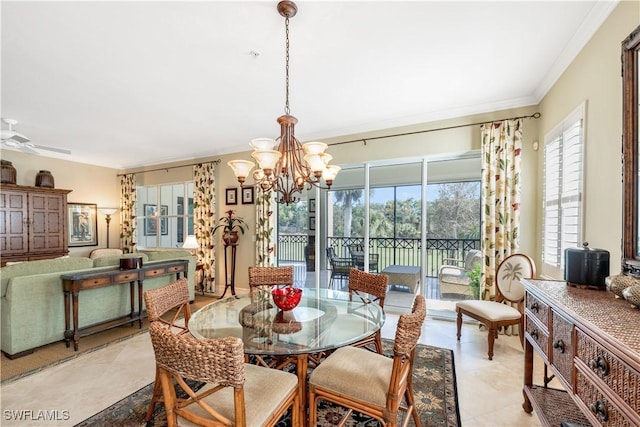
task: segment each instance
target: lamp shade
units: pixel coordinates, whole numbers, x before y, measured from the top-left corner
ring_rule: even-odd
[[[118,208],[106,207],[100,207],[99,210],[102,214],[109,215],[115,214],[118,210]]]
[[[198,243],[195,235],[188,235],[183,244],[182,248],[187,249],[196,249],[200,248]]]
[[[234,173],[237,178],[246,178],[249,174],[251,170],[255,165],[253,162],[244,160],[233,160],[228,162],[228,164],[232,169]]]

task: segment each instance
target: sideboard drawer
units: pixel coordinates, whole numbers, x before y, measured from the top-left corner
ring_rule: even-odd
[[[145,277],[153,277],[167,274],[165,268],[155,268],[157,269],[146,270],[144,273]]]
[[[176,266],[171,266],[167,268],[167,272],[173,273],[177,273],[185,271],[185,266],[183,265],[178,265]]]
[[[542,322],[542,323],[548,330],[549,326],[549,317],[548,319],[549,311],[549,306],[528,292],[525,297],[526,309],[538,319]]]
[[[108,285],[113,282],[112,281],[110,277],[98,277],[94,278],[91,278],[83,280],[80,285],[83,289],[88,289],[96,287],[100,287]]]
[[[576,355],[588,368],[592,370],[613,393],[622,398],[625,403],[635,412],[640,414],[640,373],[633,369],[606,350],[585,333],[578,329],[576,335]]]
[[[549,336],[546,330],[542,329],[527,315],[525,329],[528,335],[534,340],[536,344],[543,353],[547,360],[549,356]]]
[[[115,280],[119,282],[135,281],[138,279],[138,275],[137,271],[132,271],[134,272],[128,272],[119,274],[115,276]]]
[[[574,360],[574,345],[572,341],[573,324],[552,310],[552,326],[551,349],[550,360],[552,365],[556,368],[565,384],[568,388],[572,388],[572,375],[574,367],[573,358]]]
[[[602,426],[629,427],[636,427],[635,423],[629,421],[597,388],[589,379],[578,370],[577,372],[576,395],[589,410]]]

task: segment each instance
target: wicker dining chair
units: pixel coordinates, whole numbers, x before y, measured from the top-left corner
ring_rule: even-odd
[[[294,280],[294,269],[292,265],[287,266],[269,267],[257,267],[253,266],[248,268],[249,282],[250,292],[253,294],[254,289],[259,286],[262,287],[271,287],[280,285],[293,286]]]
[[[387,426],[397,426],[399,411],[405,412],[405,425],[412,417],[416,426],[420,427],[421,423],[414,400],[412,373],[416,346],[426,314],[425,298],[418,294],[414,301],[412,313],[400,315],[397,326],[392,358],[362,349],[350,346],[340,348],[335,351],[312,372],[309,379],[309,425],[315,426],[317,422],[317,405],[319,400],[326,400],[347,408],[345,418],[350,416],[354,410],[377,419]]]
[[[173,334],[154,321],[150,326],[150,333],[161,382],[168,427],[176,426],[180,417],[181,423],[189,422],[197,425],[244,426],[273,426],[290,409],[292,426],[302,425],[298,379],[294,374],[244,363],[244,350],[242,340],[236,337],[230,337],[198,340],[190,336]],[[206,384],[198,390],[188,384],[188,380]],[[177,386],[186,393],[187,398],[178,398],[176,394]]]
[[[384,275],[364,272],[356,268],[351,268],[349,272],[349,280],[348,287],[350,295],[350,301],[355,296],[359,297],[364,304],[377,303],[383,308],[387,290],[388,280],[388,276]],[[373,334],[352,345],[359,347],[368,348],[369,345],[374,344],[376,353],[383,354],[381,334],[380,329]]]
[[[189,297],[188,282],[186,278],[182,278],[163,287],[145,291],[144,296],[148,318],[151,323],[158,323],[175,334],[180,335],[189,334],[188,325],[191,315],[189,303]],[[162,394],[157,365],[152,398],[149,404],[145,420],[149,422],[152,418],[156,403],[162,403]],[[164,319],[162,316],[175,309],[175,312],[169,320]],[[183,316],[184,322],[180,321]]]

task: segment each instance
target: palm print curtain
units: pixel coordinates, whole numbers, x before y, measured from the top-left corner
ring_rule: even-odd
[[[215,277],[214,264],[215,260],[214,251],[215,246],[212,232],[216,208],[215,193],[215,162],[197,164],[193,166],[194,180],[194,233],[198,242],[199,247],[196,252],[198,262],[203,263],[203,284],[205,292],[215,292],[214,283]]]
[[[520,184],[522,133],[522,119],[516,119],[483,124],[481,130],[482,172],[482,248],[484,259],[483,266],[482,297],[486,299],[495,296],[495,274],[497,266],[507,256],[518,251],[519,246],[520,204],[521,188]]]
[[[259,186],[255,186],[257,195],[256,200],[256,266],[271,266],[275,265],[275,242],[273,242],[275,225],[275,218],[274,214],[275,208],[275,200],[273,191],[264,192]]]
[[[136,248],[135,236],[136,224],[136,181],[135,174],[125,174],[120,177],[121,192],[120,203],[120,246],[124,252],[129,253],[135,252]]]

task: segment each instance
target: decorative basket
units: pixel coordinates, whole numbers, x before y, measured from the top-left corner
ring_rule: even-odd
[[[288,311],[294,309],[300,302],[302,294],[302,289],[292,287],[288,286],[289,287],[277,288],[273,289],[271,293],[272,293],[273,300],[276,306],[284,311]]]

